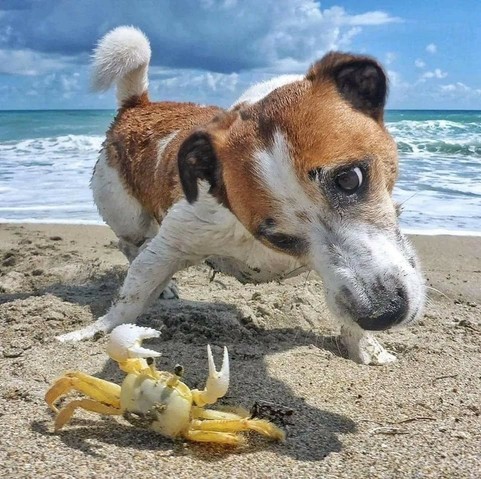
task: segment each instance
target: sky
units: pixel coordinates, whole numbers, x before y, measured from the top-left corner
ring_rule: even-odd
[[[144,31],[151,41],[150,96],[156,100],[190,101],[228,106],[251,84],[285,73],[305,73],[310,64],[332,49],[372,55],[384,65],[390,80],[389,109],[481,109],[481,0],[394,0],[390,1],[352,0],[315,1],[311,0],[0,0],[0,109],[115,109],[114,92],[94,93],[89,89],[90,55],[100,37],[118,25],[133,25]]]

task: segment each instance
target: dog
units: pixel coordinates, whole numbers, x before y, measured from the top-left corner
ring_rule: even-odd
[[[177,294],[170,280],[177,271],[203,262],[244,282],[260,283],[294,276],[313,269],[322,277],[329,312],[341,322],[341,336],[351,359],[364,364],[385,364],[396,358],[384,349],[370,332],[410,324],[422,314],[426,289],[415,252],[400,230],[395,205],[391,196],[398,170],[397,146],[382,122],[387,92],[387,78],[382,67],[371,57],[331,51],[310,67],[305,76],[284,76],[249,88],[229,110],[191,103],[151,102],[148,95],[148,69],[151,52],[147,37],[134,27],[118,27],[101,39],[93,55],[93,88],[104,91],[116,83],[119,110],[108,132],[90,183],[101,218],[113,229],[130,264],[119,298],[105,315],[86,328],[59,336],[60,341],[85,339],[136,319],[158,296],[171,297]]]

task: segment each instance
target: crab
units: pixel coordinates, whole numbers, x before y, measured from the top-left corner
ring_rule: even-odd
[[[209,375],[204,390],[190,389],[182,380],[183,370],[182,366],[176,366],[173,373],[156,369],[153,359],[161,353],[142,347],[143,339],[160,337],[160,332],[154,329],[142,327],[132,324],[124,324],[114,329],[111,334],[107,348],[107,353],[127,375],[121,385],[116,384],[78,371],[72,371],[57,379],[45,395],[45,401],[56,414],[54,426],[56,432],[67,424],[77,408],[104,415],[121,415],[134,426],[149,429],[169,438],[182,438],[193,441],[215,443],[238,446],[245,443],[245,439],[241,432],[252,430],[274,440],[284,441],[285,433],[268,420],[253,418],[249,413],[240,411],[232,412],[209,409],[204,407],[213,404],[227,393],[229,385],[229,360],[227,348],[224,347],[223,365],[217,372],[210,345],[207,349]],[[68,402],[62,409],[58,410],[55,404],[60,397],[72,391],[80,392],[87,397]]]

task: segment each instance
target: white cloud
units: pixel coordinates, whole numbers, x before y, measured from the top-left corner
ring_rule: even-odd
[[[11,11],[3,24],[13,25],[14,36],[6,31],[2,34],[2,24],[0,20],[0,35],[11,48],[30,48],[32,51],[69,56],[80,64],[79,55],[89,53],[100,35],[114,27],[123,24],[133,24],[144,30],[151,42],[153,55],[151,65],[228,73],[252,70],[282,71],[287,61],[303,63],[303,68],[329,50],[350,48],[353,39],[366,29],[403,21],[387,12],[375,10],[353,15],[340,6],[322,9],[319,0],[207,0],[183,2],[172,1],[158,2],[141,2],[141,8],[131,8],[132,0],[83,0],[79,3],[68,0],[44,0],[31,4],[30,8],[21,14]],[[26,70],[28,75],[35,70]]]
[[[448,73],[441,70],[442,69],[437,68],[432,71],[428,71],[424,73],[421,77],[421,80],[431,79],[435,78],[436,79],[442,79],[446,77],[447,77]]]
[[[402,19],[398,17],[393,17],[386,13],[381,11],[373,11],[362,14],[350,16],[346,16],[345,23],[351,25],[363,26],[374,25],[381,25],[398,22],[402,22]],[[344,9],[340,9],[345,13]],[[332,7],[335,8],[341,8],[339,7]]]
[[[435,54],[437,51],[437,46],[433,43],[431,43],[426,46],[426,50],[428,53]]]
[[[462,94],[472,96],[481,96],[481,89],[477,89],[469,86],[461,82],[458,82],[450,84],[440,86],[440,91],[444,93],[451,94]]]
[[[151,79],[149,86],[149,94],[151,98],[156,100],[187,101],[191,101],[203,104],[215,104],[227,106],[239,95],[239,91],[245,89],[250,82],[253,75],[251,72],[225,74],[213,72],[207,72],[195,70],[174,69],[162,72],[162,75]]]
[[[385,63],[388,65],[392,64],[395,60],[397,57],[396,53],[392,52],[388,52],[386,55]]]
[[[0,73],[15,75],[34,76],[46,73],[47,72],[60,70],[67,65],[66,58],[55,55],[42,54],[28,49],[14,50],[0,49]]]
[[[58,80],[60,84],[61,89],[63,93],[63,98],[69,98],[81,89],[81,86],[79,82],[79,74],[80,73],[76,72],[72,74],[61,74]]]
[[[352,39],[356,36],[362,32],[362,29],[358,26],[356,26],[351,28],[346,32],[341,35],[338,42],[338,48],[347,48],[350,44]]]
[[[193,87],[198,88],[207,88],[214,92],[219,89],[231,91],[235,90],[238,80],[239,75],[235,73],[229,74],[225,74],[209,72],[196,72],[185,70],[171,71],[172,76],[168,78],[157,80],[153,80],[152,82],[157,90],[162,91],[162,87],[189,88]]]
[[[416,67],[421,69],[424,68],[425,68],[426,64],[422,59],[416,59],[414,63]]]
[[[392,70],[388,70],[387,72],[391,89],[391,90],[395,90],[398,92],[403,91],[409,89],[411,85],[406,81],[402,78],[402,76],[399,72]]]
[[[6,44],[12,39],[13,35],[13,29],[11,25],[6,25],[6,26],[0,29],[0,44]]]
[[[285,63],[299,63],[299,68],[290,72],[304,72],[307,63],[319,58],[329,50],[344,49],[349,48],[354,37],[358,36],[365,27],[383,25],[403,21],[399,18],[391,16],[385,12],[375,11],[357,15],[349,15],[344,8],[336,6],[323,10],[318,3],[312,0],[296,0],[278,1],[272,13],[274,21],[270,23],[269,28],[258,41],[257,54],[269,60],[266,66],[269,71],[286,72]]]

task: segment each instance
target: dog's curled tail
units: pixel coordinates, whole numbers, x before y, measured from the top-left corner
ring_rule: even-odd
[[[122,107],[128,100],[133,100],[147,94],[148,86],[148,67],[151,55],[150,43],[144,33],[132,26],[122,26],[114,29],[105,35],[99,42],[93,53],[92,88],[97,91],[104,91],[108,89],[115,83],[117,87],[117,96],[118,106]]]

